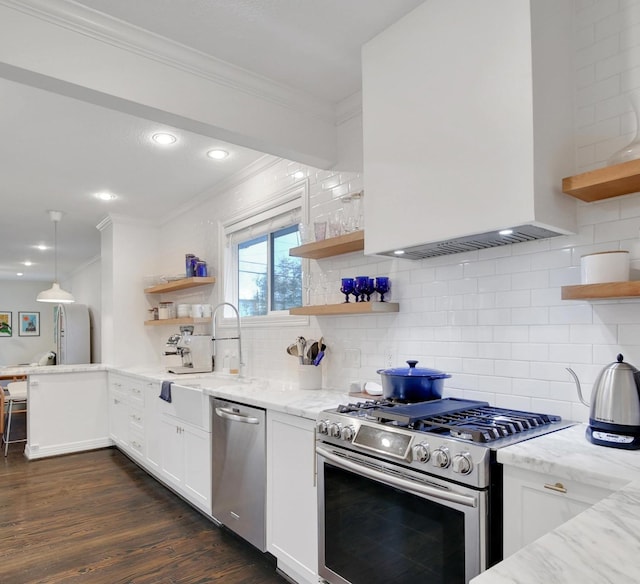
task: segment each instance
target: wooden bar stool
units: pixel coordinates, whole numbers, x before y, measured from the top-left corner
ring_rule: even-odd
[[[4,426],[2,434],[2,443],[4,443],[4,455],[7,456],[9,444],[26,442],[27,438],[15,439],[11,439],[11,429],[13,414],[27,413],[27,381],[18,381],[7,384],[8,396],[4,396],[5,408],[6,412],[5,415]]]

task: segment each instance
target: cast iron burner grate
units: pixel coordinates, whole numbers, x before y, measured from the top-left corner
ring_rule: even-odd
[[[373,414],[380,422],[409,428],[415,431],[448,434],[453,437],[475,442],[489,442],[561,421],[559,416],[493,407],[484,402],[475,402],[466,400],[444,399],[435,401],[392,407],[381,406],[373,409]]]

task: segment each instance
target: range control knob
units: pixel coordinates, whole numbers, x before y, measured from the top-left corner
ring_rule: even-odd
[[[469,474],[473,468],[473,464],[472,459],[470,454],[465,452],[454,455],[452,462],[452,471],[464,475]]]
[[[341,439],[347,441],[351,441],[353,438],[355,434],[355,428],[352,426],[346,426],[342,428],[341,433]]]
[[[337,423],[330,423],[328,427],[328,434],[333,437],[340,438],[341,434],[341,424]]]
[[[430,453],[429,444],[424,442],[414,445],[412,451],[414,460],[424,463],[428,461],[430,457]]]
[[[445,447],[440,447],[433,452],[431,460],[434,467],[443,468],[447,468],[450,463],[449,449]]]
[[[324,434],[324,435],[328,434],[328,421],[326,420],[322,420],[317,423],[316,428],[316,429],[319,434]]]

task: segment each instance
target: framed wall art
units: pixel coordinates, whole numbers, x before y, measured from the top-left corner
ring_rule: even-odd
[[[0,311],[0,337],[12,337],[12,312],[8,311]]]
[[[18,330],[19,336],[40,336],[40,312],[19,312],[19,328]]]

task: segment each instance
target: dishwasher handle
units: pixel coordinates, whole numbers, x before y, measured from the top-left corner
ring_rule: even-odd
[[[258,418],[235,412],[230,408],[222,408],[216,407],[215,412],[219,417],[233,421],[244,423],[253,424],[258,424],[261,422]]]

